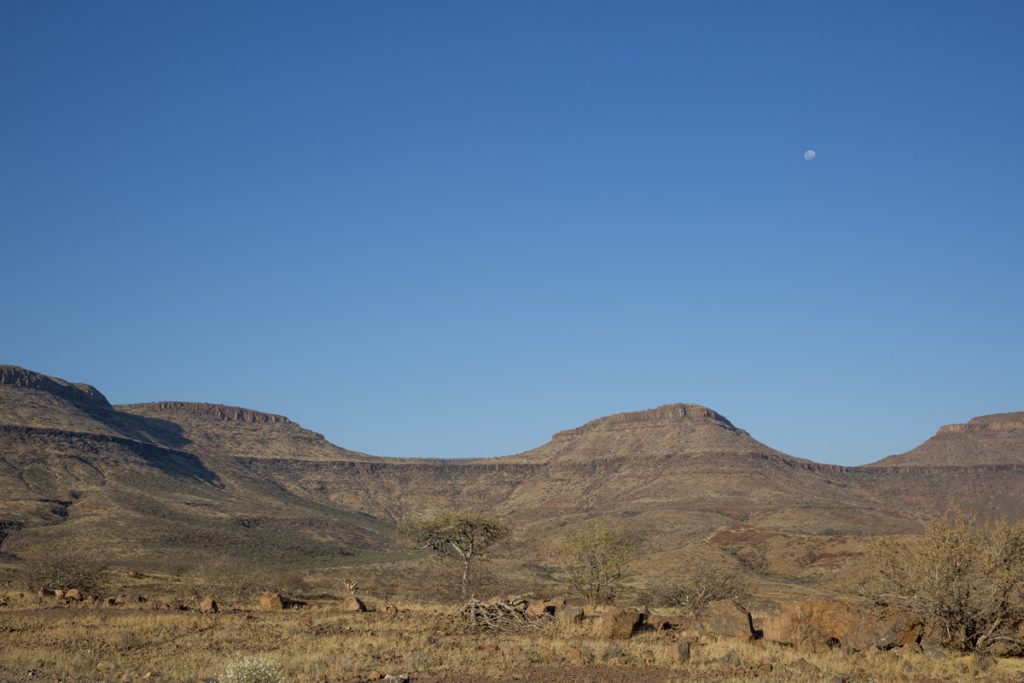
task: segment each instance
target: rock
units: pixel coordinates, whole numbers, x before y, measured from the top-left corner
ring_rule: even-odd
[[[565,623],[570,623],[574,624],[583,622],[585,618],[584,608],[572,605],[567,605],[558,611],[557,615],[560,620]]]
[[[342,603],[342,611],[349,612],[366,612],[367,610],[366,605],[357,597],[353,595],[349,595]]]
[[[845,602],[822,600],[806,600],[786,605],[778,614],[765,618],[763,629],[765,639],[814,652],[831,650],[864,639],[864,614]],[[861,649],[867,649],[866,641]]]
[[[528,613],[536,616],[549,615],[553,616],[556,611],[556,607],[545,602],[539,602],[535,601],[528,604],[527,609]]]
[[[53,592],[54,597],[55,597],[59,600],[63,599],[65,595],[65,591],[61,589],[55,589]]]
[[[75,588],[72,588],[65,591],[64,596],[63,596],[65,600],[70,601],[79,602],[83,600],[83,596],[80,590]]]
[[[924,632],[924,624],[922,620],[907,612],[886,612],[879,614],[871,614],[863,615],[861,625],[850,633],[844,644],[857,651],[862,651],[873,646],[885,650],[920,642]]]
[[[210,596],[201,601],[198,608],[201,613],[216,613],[219,611],[219,607],[214,596]]]
[[[690,661],[691,655],[692,645],[691,641],[686,640],[678,643],[674,653],[674,658],[677,663],[686,663]]]
[[[285,609],[285,602],[280,594],[269,592],[263,592],[260,598],[259,603],[260,608],[264,610],[280,610]]]
[[[114,606],[118,603],[116,603],[116,599],[112,597],[108,597],[104,599],[103,604],[106,606]]]
[[[656,631],[664,631],[671,630],[675,627],[673,623],[669,618],[659,615],[652,615],[646,618],[646,622]]]
[[[742,638],[750,638],[755,636],[752,620],[750,613],[733,600],[721,600],[709,603],[706,608],[703,620],[709,631],[718,635]]]
[[[605,610],[598,619],[598,632],[601,637],[607,639],[628,639],[643,622],[643,615],[635,609],[612,607]]]

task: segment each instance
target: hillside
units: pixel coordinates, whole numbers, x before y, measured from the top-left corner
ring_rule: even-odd
[[[871,465],[882,467],[929,466],[1024,465],[1024,412],[1015,412],[976,417],[965,423],[942,426],[935,435],[920,445],[903,454],[890,456]]]
[[[767,446],[708,407],[683,403],[603,417],[554,435],[548,443],[517,455],[477,460],[391,459],[346,450],[283,416],[209,403],[164,402],[114,406],[96,389],[6,365],[0,368],[0,552],[25,557],[54,547],[138,566],[198,563],[225,556],[266,566],[332,565],[382,551],[399,551],[389,532],[397,521],[414,514],[458,507],[493,510],[509,518],[517,531],[511,547],[522,566],[544,567],[549,542],[569,526],[599,516],[620,521],[641,541],[640,576],[656,577],[696,554],[747,573],[764,591],[807,591],[816,586],[841,586],[856,570],[856,559],[875,534],[912,532],[924,518],[955,505],[982,514],[1024,517],[1024,466],[1020,457],[1021,414],[987,417],[944,429],[919,448],[868,467],[838,467],[795,458]]]
[[[241,559],[275,562],[297,557],[301,562],[336,561],[348,554],[381,547],[386,526],[371,518],[292,496],[272,482],[254,477],[212,448],[206,449],[202,434],[195,444],[188,419],[173,420],[115,409],[98,390],[5,365],[0,370],[0,551],[22,555],[58,551],[120,560],[142,566],[163,566],[184,561],[198,563],[222,557],[226,551]],[[276,425],[298,444],[327,442],[287,421]],[[247,421],[237,424],[239,450],[260,449]],[[301,447],[278,444],[288,439],[266,436],[267,450],[297,451]],[[347,452],[325,445],[322,452]]]

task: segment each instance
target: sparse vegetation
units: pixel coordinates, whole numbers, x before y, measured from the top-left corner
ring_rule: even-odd
[[[218,679],[218,683],[280,683],[284,680],[283,675],[278,667],[265,658],[249,655],[228,664],[222,676]]]
[[[468,593],[470,571],[473,561],[479,558],[492,546],[509,535],[510,527],[496,516],[470,511],[459,511],[418,518],[404,522],[398,526],[399,533],[411,539],[418,547],[426,549],[440,557],[452,557],[458,560],[461,567],[461,594],[464,599]]]
[[[721,600],[733,600],[740,604],[746,604],[750,598],[749,586],[741,574],[733,570],[716,567],[701,559],[694,559],[687,563],[678,575],[661,587],[650,592],[655,605],[676,608],[690,615],[700,615],[710,602]]]
[[[33,558],[24,565],[22,572],[22,583],[32,591],[42,590],[50,591],[58,589],[65,590],[75,588],[85,592],[93,592],[100,588],[103,582],[106,569],[102,564],[81,558],[65,556]]]
[[[991,524],[978,524],[974,518],[958,513],[953,513],[928,523],[922,535],[906,539],[893,538],[880,540],[873,558],[877,573],[875,592],[878,599],[903,605],[922,617],[932,628],[937,629],[946,645],[964,651],[995,652],[1002,654],[1017,654],[1024,651],[1024,633],[1019,626],[1024,620],[1024,524],[999,522]]]
[[[636,546],[621,526],[598,520],[591,520],[565,533],[561,539],[559,550],[561,557],[564,579],[573,590],[579,594],[592,606],[611,603],[621,589],[627,566],[635,554]]]

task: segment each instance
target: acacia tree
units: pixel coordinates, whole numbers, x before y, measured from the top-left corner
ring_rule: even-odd
[[[567,583],[593,606],[611,602],[621,588],[626,568],[636,552],[635,545],[620,526],[597,520],[590,520],[581,526],[568,531],[562,536],[559,549],[562,561],[562,570]]]
[[[402,522],[398,527],[399,533],[411,539],[416,545],[442,557],[451,557],[460,561],[462,571],[461,578],[461,594],[464,599],[467,594],[471,563],[491,546],[509,535],[510,529],[504,522],[495,516],[471,511],[458,511],[432,515]]]
[[[876,573],[875,598],[900,604],[916,612],[941,633],[947,645],[965,651],[1000,651],[1006,654],[1024,653],[1024,634],[1017,628],[1024,618],[1024,523],[1001,523],[978,525],[973,518],[957,512],[929,522],[922,535],[906,539],[889,538],[879,541],[872,558]]]

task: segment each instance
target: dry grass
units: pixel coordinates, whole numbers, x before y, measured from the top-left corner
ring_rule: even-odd
[[[595,637],[592,624],[570,625],[555,623],[542,632],[496,636],[465,633],[452,619],[453,608],[434,604],[403,603],[399,614],[342,612],[336,602],[314,603],[309,609],[259,612],[249,603],[227,604],[219,615],[151,609],[148,604],[112,608],[58,605],[55,601],[14,593],[0,612],[0,678],[19,682],[31,672],[68,681],[135,681],[152,671],[158,681],[212,681],[229,662],[243,655],[260,655],[279,666],[289,681],[351,682],[365,680],[370,672],[412,674],[415,679],[574,680],[560,676],[584,667],[590,678],[600,680],[603,672],[616,680],[740,680],[815,681],[860,674],[865,680],[1021,680],[1024,670],[1020,660],[998,660],[989,669],[972,656],[876,655],[805,654],[766,643],[749,643],[731,639],[711,639],[695,645],[690,663],[677,662],[677,645],[683,634],[671,632],[643,632],[627,642],[610,643]]]

